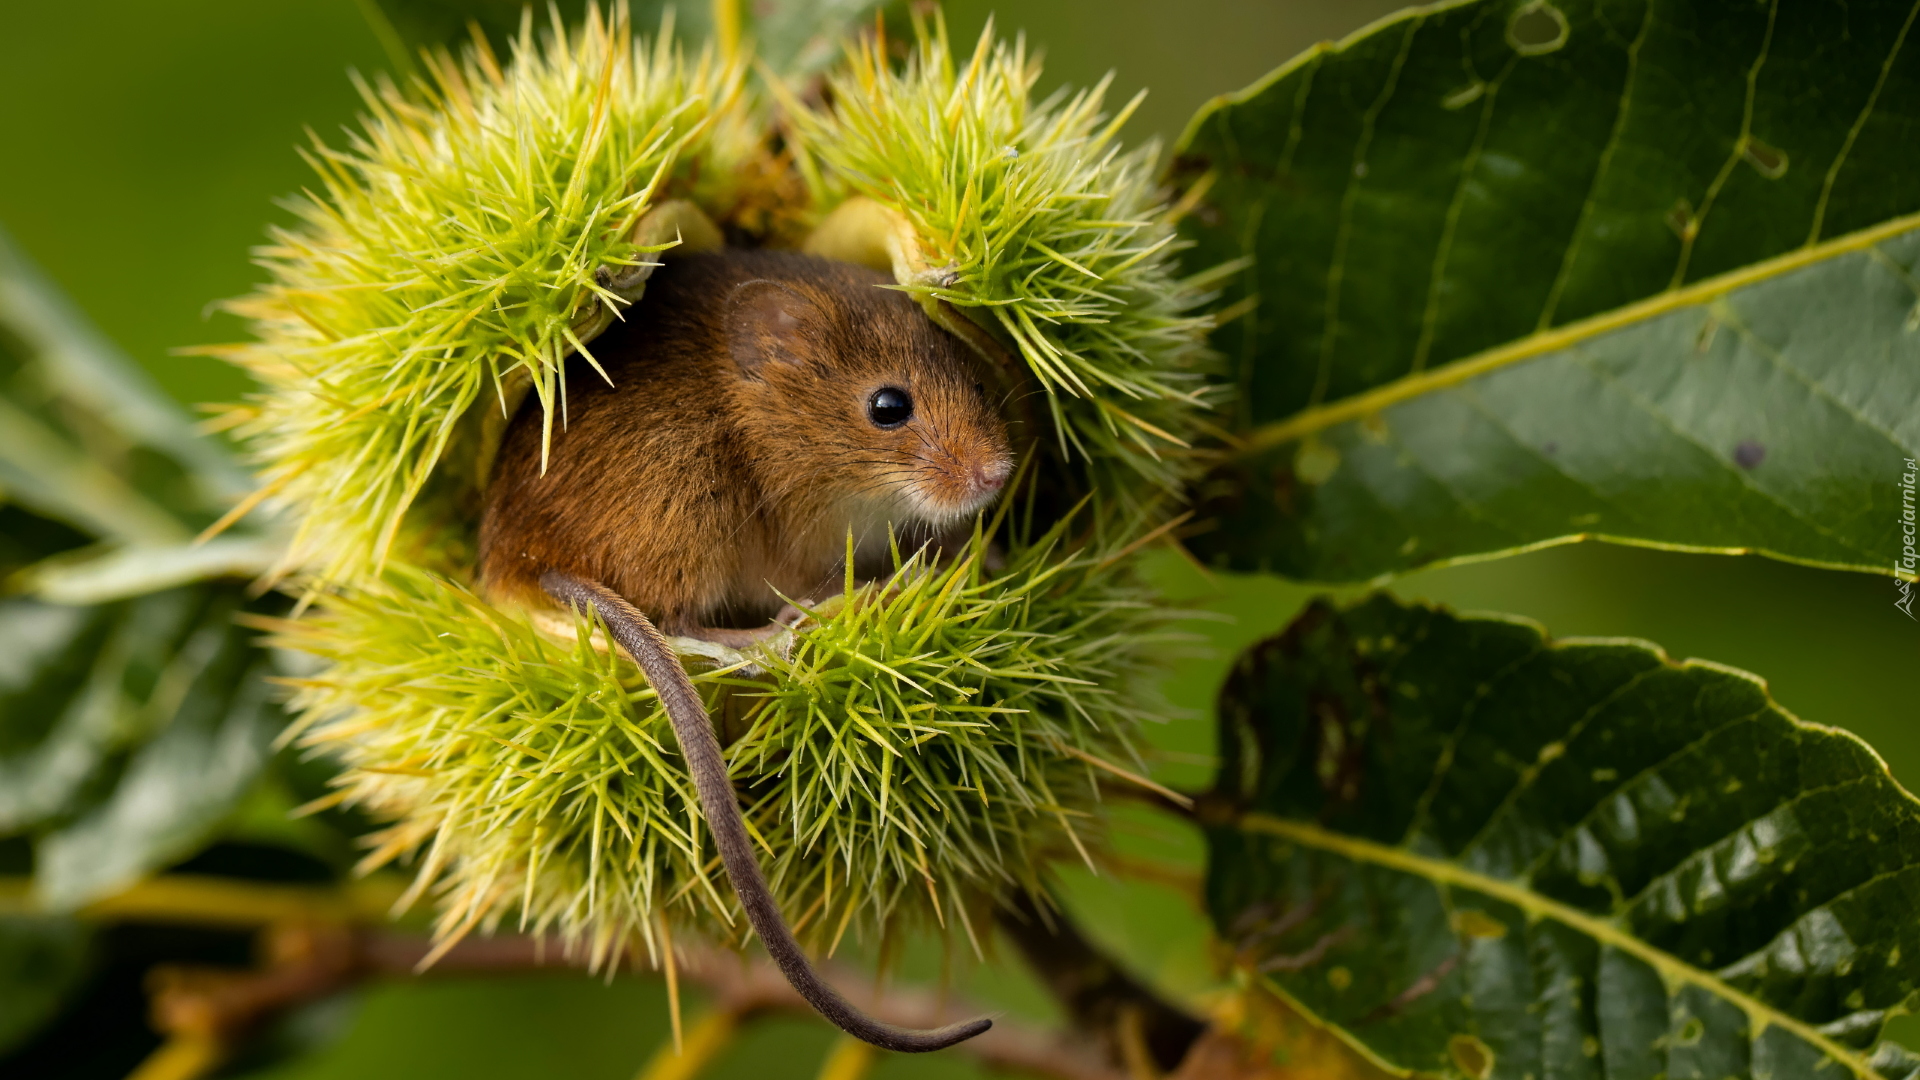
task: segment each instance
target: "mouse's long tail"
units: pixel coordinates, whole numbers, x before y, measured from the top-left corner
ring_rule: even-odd
[[[598,583],[550,569],[539,579],[547,594],[575,609],[597,611],[615,640],[639,664],[665,708],[694,781],[696,791],[729,878],[754,929],[791,985],[824,1017],[852,1036],[884,1049],[905,1052],[930,1052],[964,1041],[988,1029],[992,1021],[982,1018],[932,1030],[906,1029],[874,1021],[845,1000],[818,975],[789,930],[754,855],[733,788],[706,710],[675,654],[651,622],[623,598]]]

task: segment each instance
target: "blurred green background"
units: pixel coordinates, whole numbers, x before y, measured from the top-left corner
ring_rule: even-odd
[[[93,319],[185,403],[230,399],[247,390],[240,375],[211,360],[173,356],[173,349],[235,338],[240,326],[208,305],[245,292],[259,276],[246,253],[285,212],[274,201],[308,181],[294,148],[308,127],[333,140],[359,105],[346,73],[384,71],[388,60],[356,0],[182,0],[169,4],[99,0],[86,5],[8,4],[0,20],[0,222]],[[1534,618],[1559,635],[1631,636],[1764,674],[1779,700],[1804,718],[1852,729],[1873,744],[1909,786],[1920,781],[1920,737],[1913,722],[1920,627],[1895,610],[1890,580],[1816,571],[1750,558],[1701,557],[1585,544],[1414,575],[1393,585],[1402,595]],[[522,1076],[629,1077],[666,1036],[664,990],[648,979],[602,981],[559,974],[531,979],[453,979],[380,987],[290,1018],[287,1037],[297,1041],[344,1033],[319,1053],[257,1073],[292,1080]],[[1131,131],[1170,142],[1206,98],[1241,87],[1319,39],[1343,35],[1398,6],[1381,0],[1190,0],[1186,2],[1029,0],[997,11],[1002,31],[1024,30],[1048,61],[1046,85],[1085,84],[1116,70],[1116,98],[1153,89]],[[1194,624],[1213,644],[1210,658],[1182,662],[1167,690],[1191,714],[1161,731],[1167,781],[1201,786],[1213,735],[1205,712],[1232,652],[1283,625],[1311,592],[1275,580],[1209,577],[1168,556],[1153,564],[1165,586],[1190,603],[1232,618]],[[1092,933],[1169,991],[1197,997],[1211,984],[1202,922],[1188,900],[1164,885],[1116,884],[1070,872],[1066,895]],[[757,1025],[708,1076],[811,1077],[833,1039],[823,1024],[785,1020]],[[1001,970],[960,975],[961,987],[1014,1015],[1043,1021],[1053,1007],[1003,950]],[[1127,815],[1124,848],[1197,869],[1198,841],[1164,818]],[[888,1061],[880,1077],[975,1075],[961,1059],[944,1057]],[[946,7],[957,40],[970,41],[997,5],[967,0]],[[930,948],[905,974],[931,977],[939,968]]]

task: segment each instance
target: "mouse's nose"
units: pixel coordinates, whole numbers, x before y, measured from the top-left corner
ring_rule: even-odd
[[[974,485],[983,492],[998,491],[1005,483],[1011,471],[1011,464],[1004,460],[998,460],[985,464],[976,464],[972,470]]]

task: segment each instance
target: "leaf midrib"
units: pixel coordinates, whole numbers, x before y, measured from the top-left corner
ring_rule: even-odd
[[[1677,310],[1707,304],[1737,290],[1845,255],[1863,251],[1920,227],[1920,213],[1900,216],[1870,228],[1806,247],[1546,331],[1535,333],[1426,371],[1411,374],[1335,402],[1308,408],[1286,418],[1263,425],[1240,437],[1228,454],[1234,458],[1248,458],[1340,424],[1383,411],[1390,406],[1656,318]]]
[[[1469,889],[1513,905],[1533,919],[1550,919],[1648,964],[1669,981],[1690,984],[1740,1007],[1752,1023],[1751,1038],[1757,1038],[1767,1025],[1778,1026],[1810,1044],[1864,1080],[1885,1080],[1859,1053],[1840,1044],[1816,1028],[1631,935],[1615,923],[1509,882],[1472,871],[1456,864],[1357,837],[1337,833],[1309,823],[1283,819],[1256,812],[1243,813],[1233,824],[1245,832],[1263,833],[1360,862],[1403,872],[1438,884]]]

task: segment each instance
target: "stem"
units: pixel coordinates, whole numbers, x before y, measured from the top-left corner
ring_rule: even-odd
[[[155,978],[155,1027],[170,1038],[148,1063],[185,1062],[191,1049],[211,1069],[226,1046],[257,1022],[286,1007],[326,996],[369,978],[415,979],[417,965],[433,948],[427,937],[364,928],[385,919],[405,883],[379,876],[341,886],[279,885],[174,873],[150,879],[88,906],[79,913],[87,919],[263,928],[267,955],[278,959],[263,973],[176,968]],[[720,1008],[744,1019],[766,1011],[811,1016],[815,1012],[769,960],[743,964],[737,953],[715,946],[682,944],[676,951],[678,978],[708,990]],[[989,1066],[1052,1080],[1127,1080],[1127,1076],[1087,1050],[1085,1041],[1002,1019],[990,1031],[953,1049]],[[577,966],[559,941],[520,935],[465,938],[439,958],[430,974],[505,973]],[[836,965],[825,965],[826,972],[877,1019],[904,1026],[934,1026],[981,1010],[916,988],[894,988],[882,999],[876,984]],[[30,878],[0,876],[0,914],[36,912]],[[145,1080],[189,1080],[204,1073],[169,1069],[145,1075]],[[1035,926],[1021,925],[1008,930],[1031,960],[1023,934],[1054,938]],[[291,966],[308,969],[291,979],[276,969]]]
[[[265,927],[260,952],[268,960],[264,969],[244,971],[182,966],[157,967],[152,978],[154,1027],[169,1040],[144,1066],[143,1080],[191,1080],[204,1075],[262,1021],[287,1008],[330,995],[372,978],[414,979],[419,962],[435,948],[429,937],[309,921]],[[743,963],[739,954],[719,946],[681,942],[676,952],[679,979],[709,992],[713,1010],[692,1026],[679,1053],[669,1044],[655,1054],[642,1080],[689,1077],[725,1047],[727,1037],[738,1025],[764,1014],[816,1015],[813,1008],[769,959]],[[981,1036],[952,1048],[988,1066],[1051,1080],[1126,1080],[1125,1076],[1087,1052],[1079,1039],[1002,1020]],[[463,939],[441,955],[428,976],[482,972],[495,974],[578,966],[558,940],[518,935]],[[881,1022],[912,1027],[936,1026],[978,1012],[965,1002],[947,1003],[926,990],[895,988],[883,997],[876,983],[834,964],[824,969],[856,1004]]]

